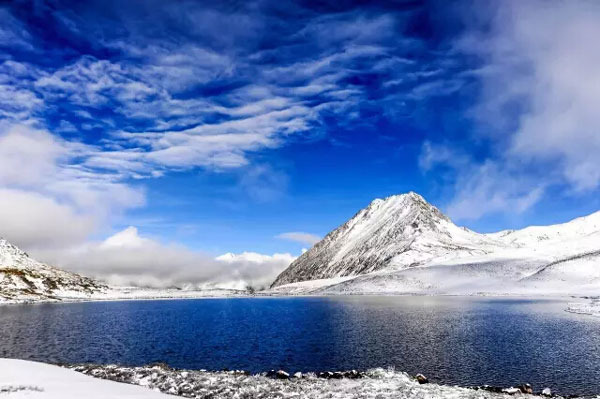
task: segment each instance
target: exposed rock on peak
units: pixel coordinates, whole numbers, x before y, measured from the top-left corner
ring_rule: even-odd
[[[391,267],[398,270],[421,265],[430,259],[448,254],[469,253],[485,253],[487,247],[496,246],[495,240],[454,225],[449,218],[418,194],[411,192],[372,201],[367,207],[361,210],[347,222],[330,233],[322,240],[292,263],[274,282],[273,286],[308,280],[360,275]]]
[[[468,294],[497,293],[596,293],[600,291],[600,212],[557,225],[528,227],[521,230],[508,230],[490,234],[481,234],[453,224],[451,220],[417,194],[412,192],[373,201],[343,225],[331,232],[321,241],[294,261],[275,281],[272,286],[277,292],[333,294],[352,293],[374,294],[439,293]]]

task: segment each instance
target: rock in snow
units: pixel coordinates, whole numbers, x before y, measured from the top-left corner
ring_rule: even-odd
[[[80,365],[72,368],[82,373],[100,378],[144,386],[153,390],[180,395],[184,397],[229,399],[250,398],[349,399],[458,399],[491,399],[510,398],[505,394],[481,390],[444,386],[430,383],[422,385],[407,374],[390,369],[373,369],[362,373],[364,378],[319,378],[313,373],[305,373],[302,378],[282,379],[268,376],[263,374],[253,375],[234,371],[224,372],[190,371],[177,370],[159,366],[139,367]],[[532,399],[538,397],[527,395]]]
[[[383,293],[387,294],[428,293],[432,294],[539,293],[576,294],[600,292],[600,212],[559,225],[541,227],[535,226],[515,231],[506,231],[490,234],[481,234],[456,225],[447,217],[417,194],[413,192],[374,201],[303,254],[278,276],[272,286],[272,291],[280,293],[353,294]]]

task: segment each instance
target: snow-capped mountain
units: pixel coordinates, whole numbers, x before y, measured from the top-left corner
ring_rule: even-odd
[[[461,293],[547,291],[563,292],[567,288],[600,291],[600,212],[559,225],[530,227],[516,231],[506,231],[490,234],[481,234],[453,224],[451,220],[417,194],[412,193],[377,199],[302,255],[277,277],[272,287],[280,291],[297,292],[316,290],[321,293]]]
[[[107,289],[105,285],[91,279],[50,266],[32,259],[29,255],[4,239],[0,239],[0,302],[15,302],[74,298],[86,298],[92,294],[101,292]]]

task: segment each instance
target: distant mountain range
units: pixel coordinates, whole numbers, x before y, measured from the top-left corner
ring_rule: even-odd
[[[270,290],[262,294],[306,294],[327,295],[350,294],[454,294],[468,295],[537,294],[600,295],[600,212],[559,225],[532,227],[489,234],[481,234],[456,225],[446,216],[416,193],[408,193],[374,201],[299,257],[277,277]],[[190,290],[131,287],[111,287],[99,281],[60,269],[34,260],[27,253],[0,238],[0,303],[13,303],[63,300],[177,298],[245,295],[243,291],[216,289]]]
[[[105,292],[109,287],[95,280],[59,269],[34,260],[26,253],[4,239],[0,239],[0,302],[16,302],[50,300],[57,300],[65,298],[80,299],[87,298],[94,294]]]
[[[66,271],[60,269],[32,259],[28,254],[0,237],[0,304],[13,303],[23,303],[63,301],[94,300],[139,299],[185,298],[235,296],[244,295],[244,291],[214,288],[209,289],[185,290],[176,288],[120,287],[109,286],[97,280]]]
[[[271,288],[281,293],[352,294],[456,294],[548,293],[567,294],[600,293],[600,212],[563,224],[506,231],[490,234],[481,234],[456,225],[445,215],[419,195],[413,192],[374,201],[299,257],[277,277]]]

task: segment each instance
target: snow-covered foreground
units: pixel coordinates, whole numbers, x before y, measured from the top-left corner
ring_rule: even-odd
[[[304,398],[357,399],[448,398],[480,398],[487,399],[516,397],[539,398],[534,395],[498,393],[481,390],[419,383],[406,374],[392,370],[374,369],[369,371],[361,378],[324,379],[311,374],[298,378],[280,379],[259,375],[249,375],[239,372],[215,372],[172,370],[161,366],[132,368],[111,366],[74,366],[72,370],[50,365],[13,359],[0,359],[0,398],[107,398],[159,398],[167,397],[156,391],[187,397],[206,398]],[[511,392],[519,391],[513,388]],[[125,382],[133,385],[118,383]]]
[[[147,399],[160,398],[165,399],[169,396],[142,387],[94,378],[71,370],[52,365],[28,361],[12,359],[0,359],[0,398],[18,399],[23,398],[58,399],[75,399],[142,398]]]

